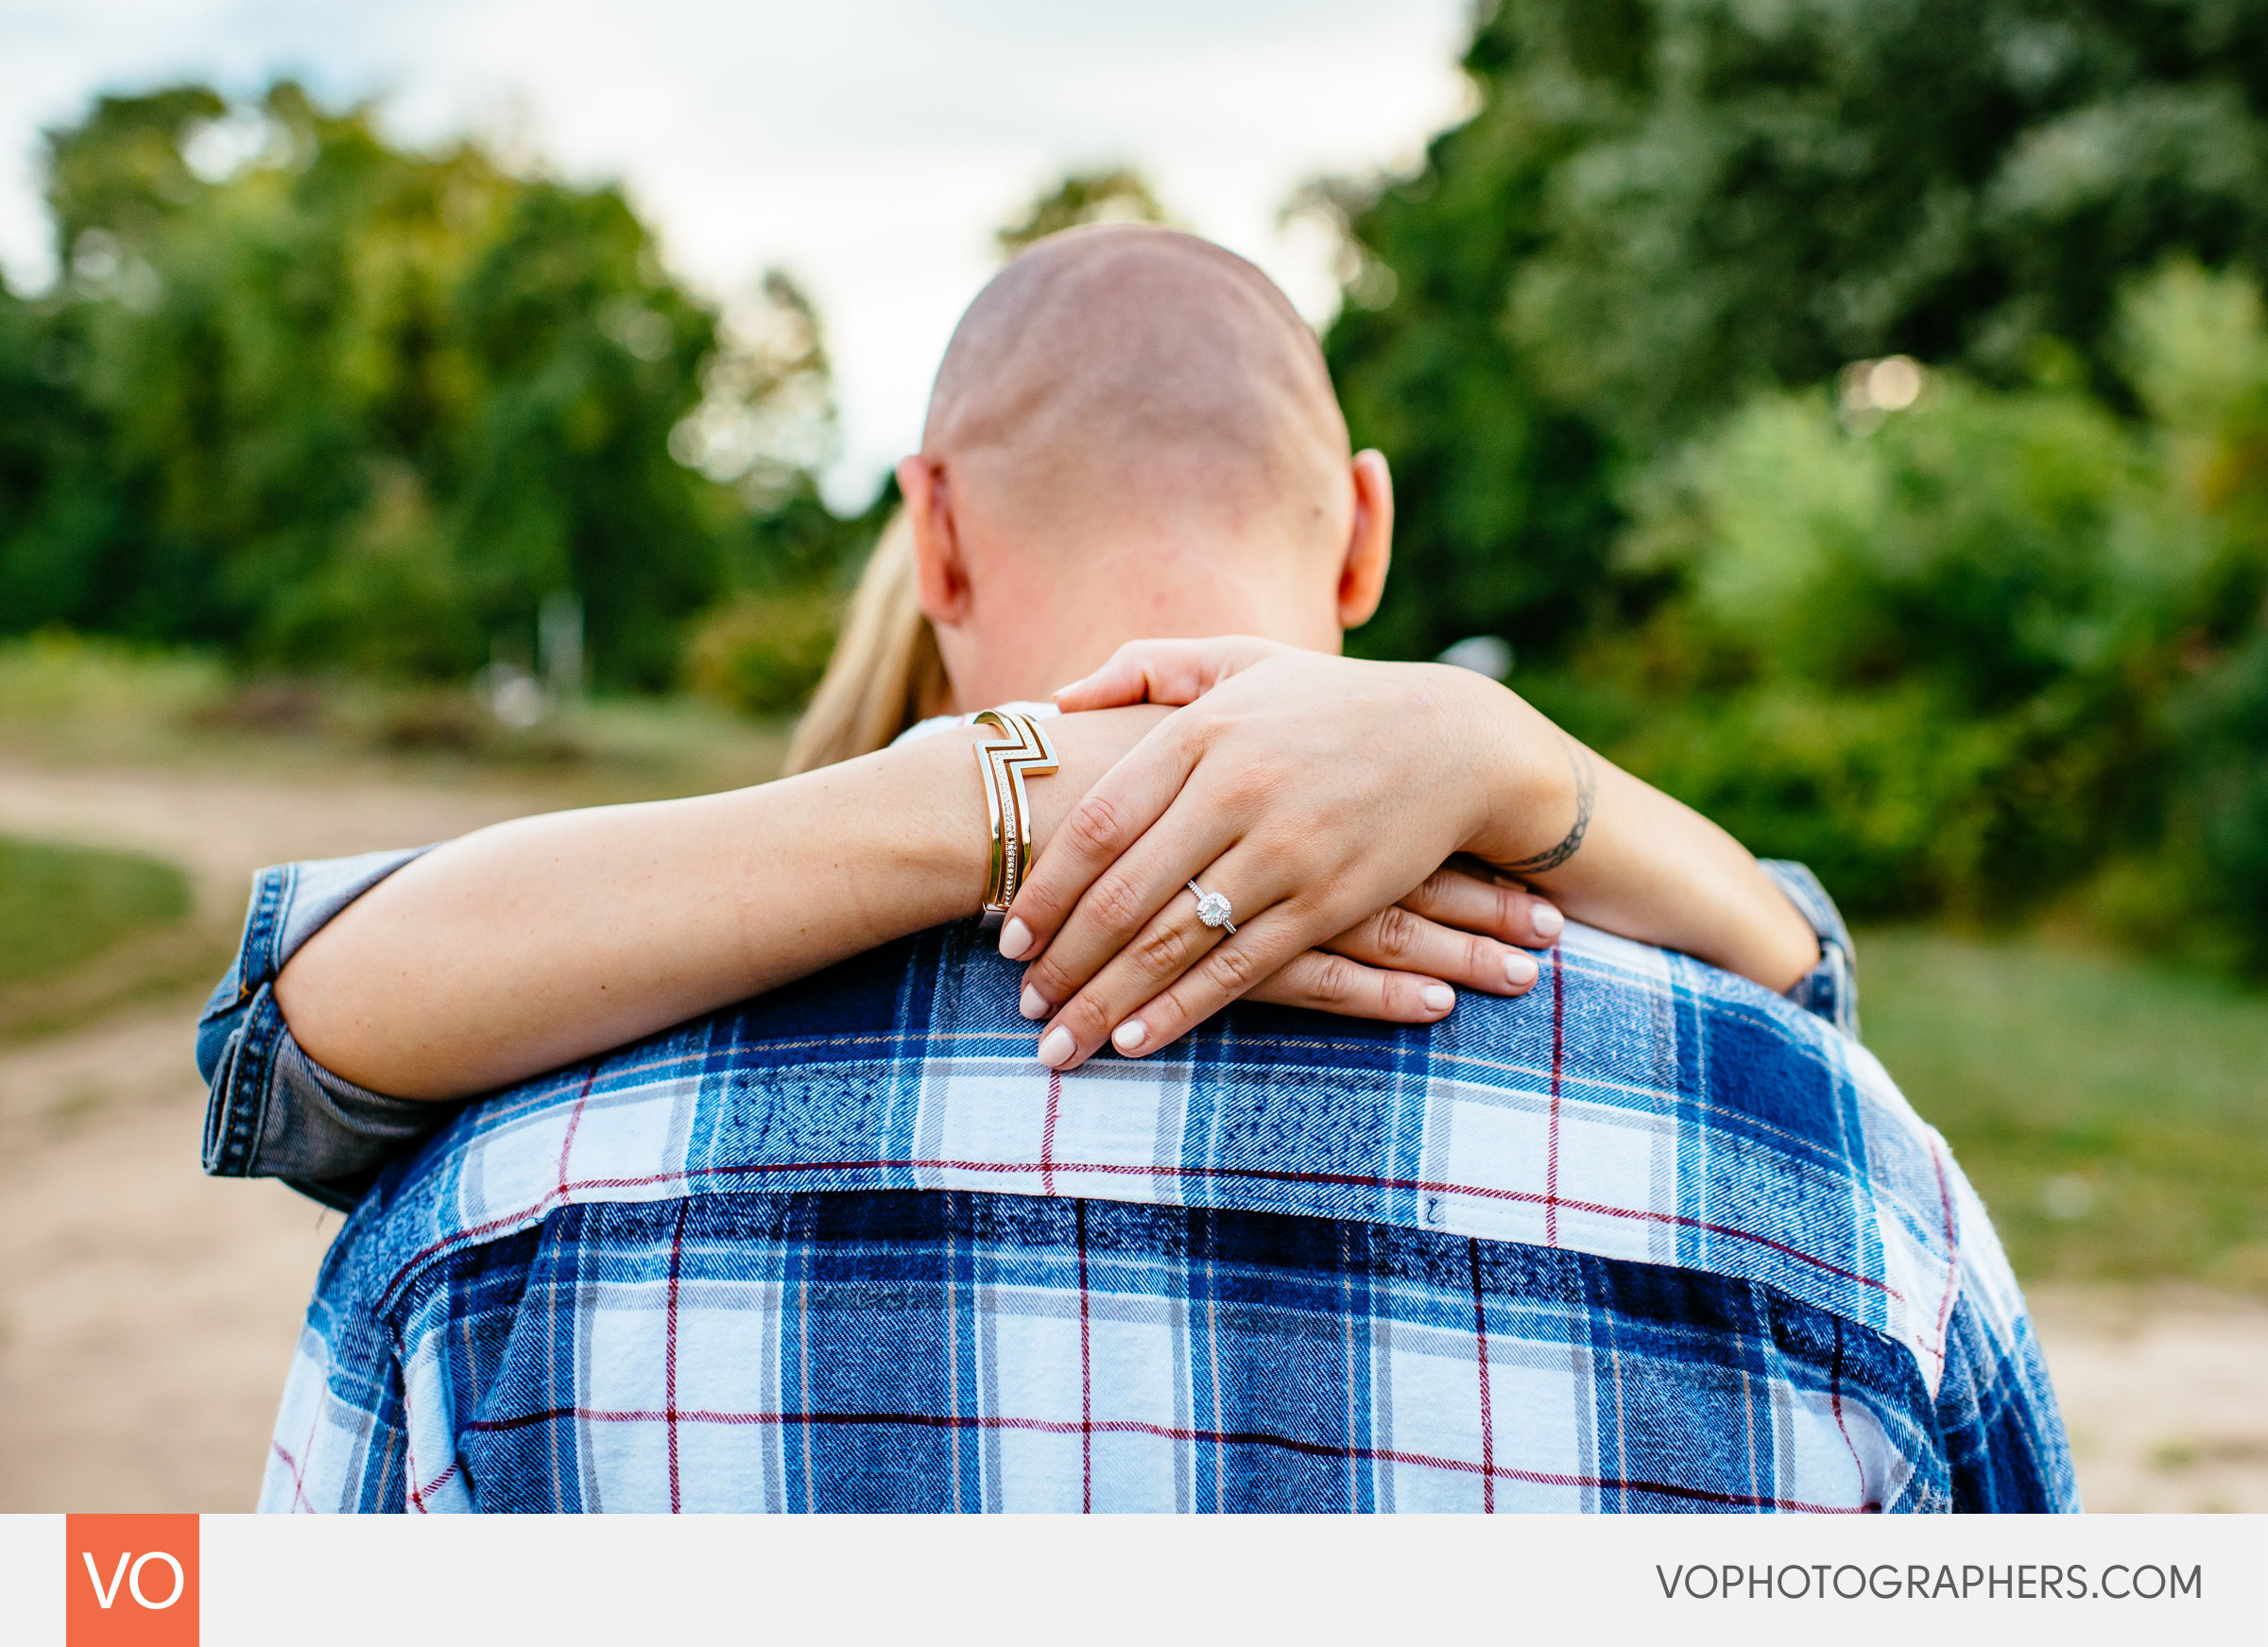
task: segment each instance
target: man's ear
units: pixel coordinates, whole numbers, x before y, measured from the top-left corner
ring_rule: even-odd
[[[918,595],[922,609],[935,626],[954,626],[966,619],[970,603],[970,582],[958,540],[950,485],[942,462],[917,455],[901,460],[896,472],[913,537]]]
[[[1366,450],[1354,455],[1350,465],[1355,495],[1354,517],[1338,581],[1337,614],[1342,629],[1357,628],[1374,614],[1380,603],[1390,561],[1394,512],[1391,478],[1385,457],[1377,450]]]

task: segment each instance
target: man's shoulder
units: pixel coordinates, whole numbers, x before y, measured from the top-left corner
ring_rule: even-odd
[[[1819,1019],[1758,987],[1676,955],[1572,927],[1523,998],[1468,997],[1442,1025],[1377,1025],[1264,1006],[1240,1006],[1149,1059],[1101,1058],[1067,1076],[1038,1066],[1016,1000],[1016,972],[964,925],[921,935],[773,994],[474,1106],[414,1160],[393,1170],[357,1214],[351,1243],[359,1289],[382,1305],[423,1264],[530,1227],[562,1205],[763,1191],[983,1190],[1329,1216],[1574,1250],[1757,1280],[1888,1332],[1913,1348],[1934,1381],[1957,1277],[1957,1172],[1870,1056]]]

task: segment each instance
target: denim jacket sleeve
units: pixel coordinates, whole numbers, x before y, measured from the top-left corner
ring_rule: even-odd
[[[1797,1004],[1828,1021],[1855,1041],[1860,1035],[1854,952],[1849,933],[1833,901],[1813,872],[1799,862],[1760,859],[1760,866],[1773,879],[1813,928],[1821,952],[1820,962],[1786,993]]]
[[[257,873],[239,952],[202,1013],[198,1037],[198,1065],[211,1087],[203,1146],[203,1170],[217,1176],[277,1176],[329,1207],[351,1209],[381,1167],[454,1117],[457,1105],[389,1098],[344,1080],[316,1063],[299,1047],[274,999],[273,983],[285,963],[316,931],[380,881],[430,848],[271,866]]]

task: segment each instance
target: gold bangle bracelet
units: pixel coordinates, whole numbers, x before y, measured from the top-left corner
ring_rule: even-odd
[[[1025,777],[1046,775],[1058,770],[1056,751],[1036,719],[1011,711],[988,710],[974,716],[974,725],[997,728],[999,735],[980,740],[974,750],[985,781],[991,837],[991,855],[982,916],[984,930],[991,932],[1001,925],[1031,862],[1030,810]]]

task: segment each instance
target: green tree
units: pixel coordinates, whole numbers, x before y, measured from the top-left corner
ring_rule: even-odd
[[[2252,282],[2178,261],[2129,290],[2110,327],[2142,416],[2124,420],[2070,383],[2002,390],[1947,372],[1887,413],[1864,391],[1880,374],[1852,372],[1834,389],[1762,390],[1636,488],[1624,560],[1672,590],[1641,626],[1590,639],[1574,668],[1538,694],[1569,693],[1619,759],[1718,817],[1758,849],[1808,860],[1854,912],[2014,914],[2076,889],[2102,918],[2156,949],[2268,963],[2268,320]]]
[[[2141,895],[2122,913],[2139,935],[2156,942],[2182,942],[2193,928],[2219,935],[2237,961],[2268,977],[2268,323],[2258,284],[2178,263],[2134,293],[2122,317],[2120,338],[2125,367],[2151,420],[2159,455],[2180,495],[2197,509],[2206,525],[2205,557],[2164,673],[2163,724],[2174,751],[2175,779],[2156,859],[2125,882]]]
[[[1985,914],[2020,908],[2156,837],[2169,763],[2148,681],[2158,679],[2205,559],[2205,530],[2161,486],[2146,442],[2090,399],[2069,390],[1998,391],[1941,379],[1916,407],[1848,430],[1830,393],[1765,391],[1694,446],[1641,497],[1629,552],[1682,587],[1641,629],[1592,643],[1584,673],[1625,682],[1633,707],[1616,754],[1723,821],[1759,850],[1804,858],[1856,913],[1953,906]]]
[[[84,347],[73,319],[14,296],[0,280],[0,633],[47,623],[85,625],[100,619],[118,575],[110,552],[124,537],[121,503],[110,484],[105,429],[73,382]]]
[[[35,310],[0,304],[0,466],[9,463],[9,430],[63,395],[90,435],[44,440],[35,477],[0,507],[0,630],[58,621],[157,639],[218,643],[253,661],[444,677],[472,670],[499,643],[524,649],[540,601],[555,590],[580,594],[598,677],[621,685],[658,686],[674,678],[681,625],[735,582],[762,573],[767,516],[809,489],[806,456],[828,423],[825,359],[810,307],[782,276],[769,280],[757,343],[725,331],[714,309],[673,280],[621,191],[511,173],[473,142],[416,153],[386,142],[367,107],[327,112],[288,82],[236,112],[202,87],[99,100],[83,123],[49,134],[49,195],[67,281]]]
[[[1479,112],[1434,143],[1416,176],[1317,192],[1344,221],[1350,245],[1347,306],[1326,344],[1359,440],[1382,445],[1400,475],[1400,576],[1365,647],[1423,653],[1474,628],[1503,631],[1532,660],[1562,656],[1577,635],[1645,605],[1658,586],[1616,575],[1607,557],[1631,472],[1761,386],[1814,384],[1849,359],[1901,352],[2010,385],[2062,354],[2124,405],[2113,332],[2120,283],[2171,250],[2268,267],[2268,11],[2205,0],[2082,0],[2051,8],[2027,0],[1503,0],[1484,9],[1466,60]]]

